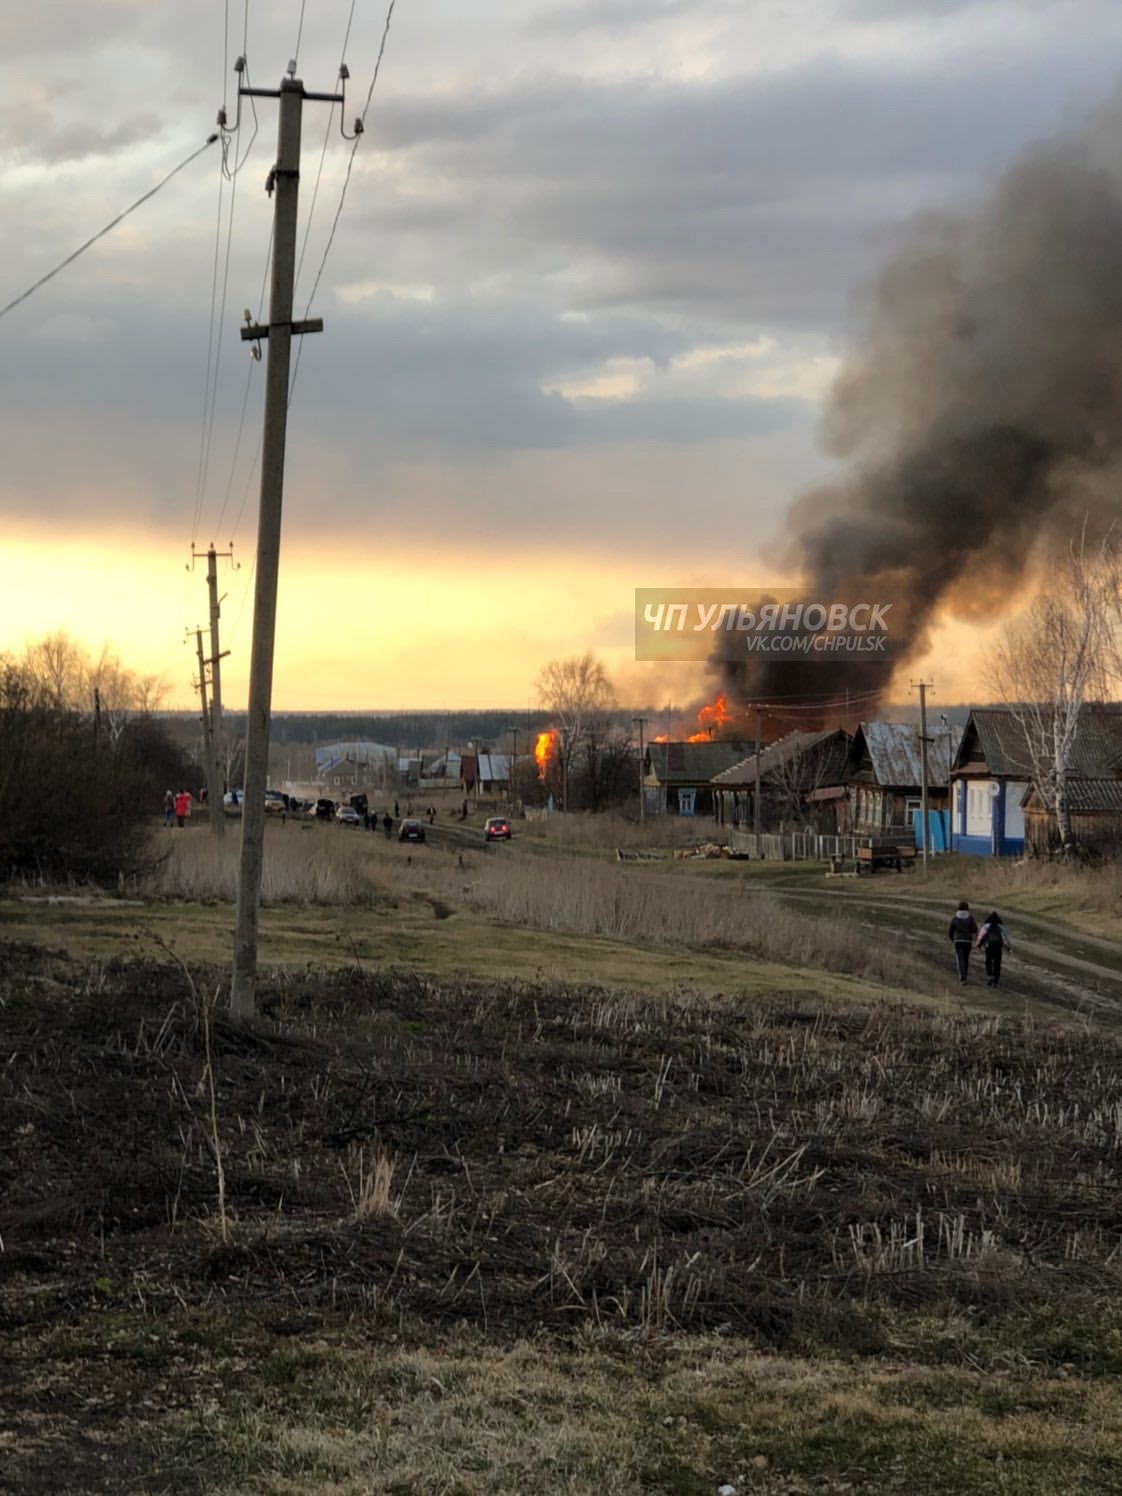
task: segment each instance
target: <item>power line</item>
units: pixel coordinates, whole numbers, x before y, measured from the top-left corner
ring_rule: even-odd
[[[355,157],[364,131],[365,123],[379,79],[390,28],[397,0],[389,0],[377,56],[370,85],[359,121],[363,128],[356,128],[338,203],[318,270],[306,305],[305,316],[308,315],[317,292],[334,242],[350,183]],[[302,341],[298,348],[289,391],[290,401],[298,376],[303,346]]]
[[[306,4],[306,0],[301,0],[298,28],[296,42],[294,52],[294,62],[298,64],[304,24]]]
[[[215,334],[215,319],[221,244],[223,199],[226,176],[225,171],[220,171],[219,177],[213,263],[211,285],[207,349],[198,458],[197,463],[195,498],[191,534],[192,544],[197,538],[201,515],[206,459],[207,419],[210,402],[214,356]],[[226,141],[223,137],[223,156],[226,150]]]
[[[190,164],[221,136],[216,132],[208,137],[204,144],[190,154],[161,180],[58,264],[19,295],[0,308],[0,318],[4,317],[72,263],[137,209],[152,198],[180,172]]]

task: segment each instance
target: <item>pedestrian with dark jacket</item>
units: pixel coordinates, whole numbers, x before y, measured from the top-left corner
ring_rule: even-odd
[[[383,817],[382,822],[385,838],[390,840],[394,822],[388,812]]]
[[[992,911],[978,934],[976,946],[984,952],[988,986],[995,987],[999,984],[1003,952],[1012,949],[1006,930],[997,911]]]
[[[950,921],[948,932],[949,939],[953,942],[956,966],[960,982],[964,984],[968,981],[969,958],[972,945],[978,934],[978,927],[966,900],[961,900]]]

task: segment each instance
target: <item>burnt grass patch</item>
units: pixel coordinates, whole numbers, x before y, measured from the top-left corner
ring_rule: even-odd
[[[7,947],[0,987],[0,1329],[40,1326],[91,1308],[143,1306],[147,1313],[235,1305],[282,1319],[345,1313],[379,1322],[474,1326],[500,1339],[588,1328],[652,1335],[676,1330],[742,1335],[765,1347],[871,1355],[888,1348],[886,1325],[903,1313],[965,1317],[997,1345],[1031,1322],[1032,1356],[1093,1372],[1122,1369],[1122,1352],[1086,1307],[1117,1287],[1122,1215],[1116,1183],[1122,1126],[1118,1043],[1106,1035],[900,1008],[851,1010],[725,999],[668,1001],[585,988],[436,983],[401,974],[309,972],[271,981],[263,995],[271,1017],[240,1027],[209,1001],[218,976],[168,965],[116,963],[84,970],[26,947]],[[954,1356],[949,1332],[931,1354]]]

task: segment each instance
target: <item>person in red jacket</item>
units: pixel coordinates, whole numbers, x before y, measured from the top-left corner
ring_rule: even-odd
[[[183,828],[186,820],[190,814],[191,802],[190,792],[182,791],[175,796],[175,812],[178,827]]]

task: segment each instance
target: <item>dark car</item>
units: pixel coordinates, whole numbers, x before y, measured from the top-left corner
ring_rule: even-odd
[[[315,818],[320,819],[329,820],[333,818],[335,813],[336,805],[334,801],[328,798],[321,797],[316,800],[315,805]]]
[[[503,839],[510,840],[512,833],[509,821],[504,817],[493,817],[486,820],[484,827],[484,835],[485,841]]]
[[[399,842],[425,842],[425,828],[423,823],[416,819],[403,819],[400,825],[398,835]]]

